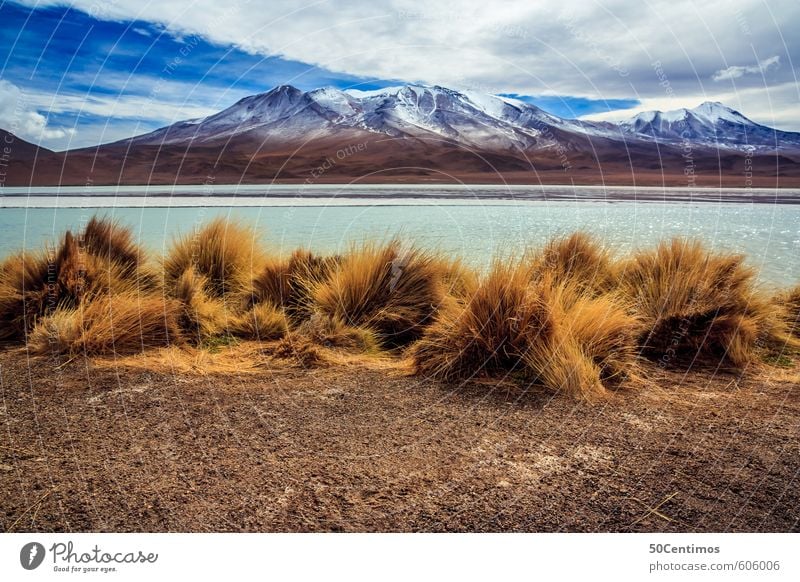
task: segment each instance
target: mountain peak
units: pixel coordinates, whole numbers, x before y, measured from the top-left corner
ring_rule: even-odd
[[[740,113],[720,102],[706,101],[693,108],[681,108],[667,111],[655,110],[644,111],[621,123],[622,127],[634,127],[638,132],[641,128],[654,124],[659,125],[693,121],[708,125],[715,125],[722,121],[740,125],[750,125],[754,123]]]
[[[737,111],[719,102],[706,101],[691,110],[696,115],[704,117],[708,120],[714,122],[722,120],[740,124],[753,124],[750,120]]]
[[[279,143],[306,138],[310,134],[331,137],[366,133],[383,134],[398,138],[420,139],[465,144],[472,148],[515,152],[551,148],[560,141],[602,138],[606,142],[638,140],[680,144],[688,140],[707,145],[735,150],[755,146],[769,150],[800,147],[800,134],[782,134],[778,143],[774,130],[755,124],[739,113],[719,102],[706,101],[690,109],[643,112],[617,125],[559,118],[513,96],[493,95],[467,90],[452,89],[438,85],[409,84],[372,90],[348,89],[326,86],[305,92],[291,85],[283,84],[263,93],[246,97],[227,109],[207,118],[179,123],[133,139],[140,144],[215,143],[245,134],[261,143]]]

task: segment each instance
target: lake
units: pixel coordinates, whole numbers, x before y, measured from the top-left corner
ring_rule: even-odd
[[[139,242],[155,254],[161,254],[174,238],[215,217],[224,216],[255,225],[269,247],[280,253],[302,246],[323,253],[339,252],[351,243],[371,239],[384,239],[398,234],[422,246],[461,256],[476,266],[484,266],[495,256],[512,254],[556,236],[580,230],[593,233],[618,253],[648,246],[674,236],[699,237],[714,249],[744,253],[766,287],[794,285],[800,281],[800,196],[799,191],[658,188],[430,186],[263,186],[71,188],[5,188],[0,199],[0,257],[23,248],[38,248],[46,241],[55,240],[66,228],[76,230],[95,213],[115,218],[132,228]]]

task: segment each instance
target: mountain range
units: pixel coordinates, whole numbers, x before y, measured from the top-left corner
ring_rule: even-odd
[[[800,186],[800,133],[781,131],[760,125],[721,103],[707,102],[691,109],[646,112],[616,124],[560,118],[522,100],[432,86],[410,85],[367,91],[323,88],[305,92],[284,84],[265,93],[249,96],[220,112],[204,118],[179,122],[152,132],[113,143],[62,152],[47,151],[14,138],[6,185],[90,184],[142,184],[270,182],[441,182],[588,183],[657,185]]]

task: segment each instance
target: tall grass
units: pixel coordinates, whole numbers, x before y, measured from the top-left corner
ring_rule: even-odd
[[[191,269],[202,279],[204,291],[209,297],[237,301],[250,294],[254,277],[261,269],[264,258],[256,232],[251,228],[233,223],[223,218],[217,218],[190,234],[176,239],[163,261],[163,275],[168,288],[173,287],[184,274]]]
[[[108,294],[136,291],[150,292],[156,288],[156,282],[150,271],[146,271],[139,262],[142,255],[132,240],[131,232],[109,221],[94,218],[88,223],[86,229],[77,236],[67,231],[57,246],[38,252],[17,254],[5,260],[0,267],[0,315],[3,324],[0,338],[16,340],[24,339],[39,319],[59,309],[75,309],[84,301]]]
[[[322,284],[339,262],[339,257],[322,257],[303,249],[297,249],[288,258],[276,257],[269,257],[260,273],[254,278],[251,299],[254,304],[268,302],[274,306],[283,308],[288,316],[297,324],[311,316],[313,309],[311,295],[315,286]]]
[[[418,373],[444,381],[460,381],[479,376],[511,379],[584,398],[598,398],[627,377],[642,373],[640,354],[671,368],[695,365],[742,369],[765,351],[799,347],[800,286],[769,300],[756,290],[754,273],[741,256],[712,252],[698,242],[676,239],[617,260],[596,240],[582,233],[552,240],[518,260],[496,261],[486,273],[479,273],[460,262],[395,240],[352,246],[343,256],[323,257],[302,249],[282,258],[261,251],[254,230],[219,218],[175,242],[160,263],[161,276],[136,243],[130,230],[108,219],[93,218],[77,236],[68,231],[52,248],[13,255],[0,264],[0,341],[27,342],[32,352],[91,355],[129,353],[169,344],[219,345],[235,338],[273,342],[273,352],[306,364],[323,361],[325,348],[370,355],[386,348],[405,348]]]
[[[547,277],[559,283],[568,283],[596,293],[610,292],[616,285],[615,265],[610,252],[591,236],[582,232],[577,232],[565,237],[555,238],[546,243],[543,247],[533,253],[531,260],[534,277],[540,279]]]
[[[785,325],[787,333],[791,334],[794,338],[800,338],[800,284],[791,289],[778,295],[775,299],[775,305],[780,312]]]
[[[577,285],[547,277],[532,282],[535,273],[527,262],[497,262],[472,293],[463,299],[449,299],[439,312],[435,322],[411,350],[417,373],[447,381],[466,379],[481,375],[518,377],[541,384],[550,389],[588,398],[603,394],[609,385],[634,367],[636,319],[627,313],[623,304],[610,295],[596,297]]]
[[[174,306],[157,296],[141,296],[133,294],[121,294],[98,297],[75,308],[62,308],[40,319],[30,336],[29,347],[35,353],[83,354],[92,355],[135,353],[152,347],[164,347],[172,343],[179,343],[181,335],[175,316]]]
[[[433,315],[444,298],[441,264],[434,255],[411,246],[405,246],[397,239],[384,244],[369,243],[351,249],[325,279],[312,283],[309,297],[314,309],[349,326],[372,329],[384,344],[390,346],[404,345],[420,337],[424,329],[432,320]]]
[[[753,269],[745,265],[742,255],[709,252],[700,241],[675,239],[660,244],[654,249],[637,253],[620,268],[620,288],[633,302],[645,325],[640,341],[644,354],[672,366],[708,365],[742,369],[754,359],[760,346],[776,345],[786,341],[786,331],[773,305],[756,290]]]
[[[55,307],[58,302],[56,283],[57,273],[52,267],[48,255],[42,252],[27,252],[14,255],[6,259],[0,266],[0,340],[21,340],[25,338],[26,332],[32,328],[38,316],[46,311],[48,305]]]

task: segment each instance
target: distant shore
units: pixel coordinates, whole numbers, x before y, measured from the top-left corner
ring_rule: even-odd
[[[179,199],[182,206],[213,206],[226,205],[235,198],[241,206],[291,206],[316,201],[329,205],[413,205],[434,202],[438,204],[506,204],[555,201],[716,203],[800,204],[800,188],[740,188],[624,186],[518,185],[367,184],[232,184],[228,185],[120,186],[8,187],[0,191],[0,206],[5,207],[75,207],[90,206],[87,202],[105,202],[111,200],[118,207],[120,199],[147,199],[157,201]],[[148,206],[169,206],[173,204],[149,203]],[[44,204],[47,199],[59,199]]]

